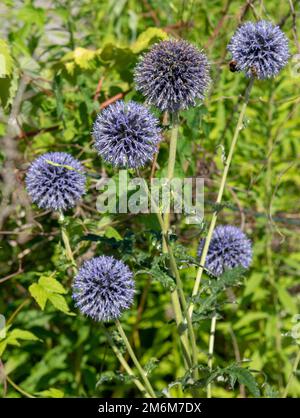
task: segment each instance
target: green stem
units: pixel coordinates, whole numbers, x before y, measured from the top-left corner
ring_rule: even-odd
[[[300,360],[300,348],[299,346],[297,355],[293,364],[291,373],[289,376],[286,387],[283,394],[282,398],[286,398],[288,394],[290,384],[291,384],[293,377],[297,371]]]
[[[145,386],[148,392],[151,396],[152,398],[156,398],[156,396],[151,384],[147,377],[147,376],[144,370],[138,360],[131,346],[123,329],[119,320],[116,320],[115,323],[118,330],[125,344],[129,354],[132,360],[140,374],[145,384]]]
[[[59,221],[61,228],[61,234],[65,249],[66,253],[67,259],[71,262],[73,269],[77,271],[77,266],[74,257],[71,247],[70,242],[65,223],[65,220],[63,212],[60,212]]]
[[[133,381],[139,390],[144,394],[146,394],[146,397],[150,398],[152,397],[150,393],[148,392],[140,381],[135,375],[131,368],[125,359],[121,352],[115,344],[110,334],[104,326],[102,328],[111,347],[120,363],[129,376],[133,377]]]
[[[36,397],[32,395],[27,392],[21,388],[15,383],[11,380],[9,376],[6,376],[6,379],[13,388],[17,391],[23,395],[28,398],[34,398]]]
[[[243,126],[243,122],[250,95],[254,80],[252,77],[247,88],[244,100],[239,117],[233,137],[229,152],[225,164],[220,186],[216,202],[217,206],[221,204],[224,191],[229,170],[234,152],[237,141],[241,130]],[[200,287],[202,275],[203,274],[206,258],[211,240],[213,234],[217,219],[218,214],[218,210],[215,210],[212,216],[208,232],[203,249],[200,260],[200,266],[198,269],[194,286],[192,294],[193,297],[197,295]],[[189,313],[190,317],[192,317],[194,306],[192,301],[189,307]]]
[[[211,325],[209,341],[208,361],[208,367],[211,372],[212,370],[213,361],[214,345],[215,337],[216,325],[217,317],[215,312],[214,314],[211,321]],[[207,398],[211,398],[211,383],[209,383],[207,387]]]
[[[177,286],[175,290],[171,292],[171,299],[175,317],[175,319],[179,332],[182,347],[187,367],[190,368],[192,365],[188,338],[185,332],[180,331],[180,327],[184,324],[184,320],[180,302],[185,298],[182,298],[183,293],[182,288],[182,283],[179,274],[176,274],[177,267],[175,262],[171,263],[171,267],[175,276]],[[174,112],[172,116],[172,127],[170,140],[169,155],[167,173],[167,177],[169,184],[174,176],[174,172],[176,159],[177,141],[178,139],[179,123],[178,113]],[[170,215],[169,211],[164,214],[164,219],[159,219],[163,235],[163,252],[167,254],[168,252],[171,258],[170,247],[167,242],[168,232],[170,225]],[[176,268],[174,271],[174,264]]]

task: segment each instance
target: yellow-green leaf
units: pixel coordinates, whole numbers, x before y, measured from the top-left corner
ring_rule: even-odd
[[[58,389],[54,388],[50,388],[47,390],[45,390],[37,393],[37,395],[42,396],[40,397],[51,398],[63,398],[64,396],[64,392]]]
[[[38,284],[36,283],[35,283],[31,285],[30,284],[29,291],[32,296],[36,301],[42,310],[44,310],[47,301],[48,295],[44,288]]]
[[[63,294],[66,294],[67,292],[61,284],[61,283],[52,277],[50,276],[43,276],[39,279],[38,283],[42,288],[48,292]]]
[[[152,44],[157,41],[164,40],[168,38],[168,34],[166,32],[159,28],[151,27],[153,28],[149,28],[145,31],[140,34],[135,42],[131,47],[131,49],[135,54],[139,53],[147,48]]]
[[[9,47],[5,40],[0,39],[0,78],[4,78],[10,76],[12,72],[13,64],[13,60],[11,56]]]
[[[75,315],[71,312],[70,312],[69,308],[65,299],[62,295],[55,293],[51,294],[49,294],[48,297],[53,306],[59,310],[69,315]]]

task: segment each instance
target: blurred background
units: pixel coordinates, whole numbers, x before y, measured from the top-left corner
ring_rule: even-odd
[[[200,105],[182,114],[175,175],[183,177],[203,177],[205,181],[205,222],[209,221],[218,188],[224,157],[236,124],[239,101],[248,83],[243,73],[230,73],[227,45],[236,28],[244,21],[266,19],[279,25],[290,41],[291,61],[276,79],[256,82],[250,99],[245,122],[234,157],[218,223],[239,225],[252,239],[255,259],[243,285],[224,294],[222,316],[218,323],[215,346],[215,364],[221,367],[247,359],[264,397],[276,397],[285,387],[297,349],[296,340],[299,336],[300,268],[300,201],[299,197],[300,175],[299,165],[300,145],[299,83],[300,79],[300,4],[293,0],[176,0],[172,1],[138,0],[24,1],[2,0],[0,7],[0,161],[1,179],[0,230],[0,312],[10,327],[5,335],[0,329],[0,396],[104,396],[117,397],[138,396],[134,385],[124,374],[107,343],[99,325],[78,314],[69,294],[73,274],[61,243],[57,214],[40,210],[30,203],[24,187],[24,175],[29,164],[35,157],[48,151],[67,151],[82,161],[88,173],[88,192],[83,201],[66,215],[71,242],[78,263],[95,255],[108,254],[121,258],[137,272],[146,266],[153,269],[153,275],[136,274],[137,292],[134,308],[122,316],[122,322],[142,363],[146,366],[155,387],[162,390],[184,374],[170,300],[170,293],[161,268],[159,230],[155,217],[151,215],[101,215],[96,211],[97,183],[103,176],[117,178],[118,171],[103,164],[92,148],[91,126],[99,111],[119,99],[144,101],[133,86],[133,69],[139,57],[154,43],[168,37],[181,37],[204,49],[211,64],[212,84],[206,100]],[[172,218],[174,239],[190,255],[195,256],[199,240],[205,233],[205,225],[187,225],[179,215]],[[54,305],[49,299],[42,310],[28,289],[42,277],[54,277],[64,286],[63,303]],[[168,129],[155,165],[143,168],[142,175],[148,180],[153,173],[160,178],[166,173],[168,151]],[[210,321],[209,315],[203,315],[197,333],[203,365],[206,361]],[[213,387],[213,396],[228,397],[251,396],[243,385],[232,388],[227,381]],[[186,266],[181,270],[187,296],[191,292],[195,276],[195,266]],[[290,396],[300,396],[300,383],[296,377],[290,387]],[[177,385],[171,389],[172,396],[186,396]],[[168,118],[153,109],[163,124],[168,125]]]

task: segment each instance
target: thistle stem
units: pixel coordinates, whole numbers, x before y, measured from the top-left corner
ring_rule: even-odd
[[[67,258],[71,262],[73,269],[77,271],[77,266],[74,257],[71,247],[69,237],[66,229],[65,220],[63,212],[60,212],[59,221],[61,228],[61,234],[65,249]]]
[[[144,386],[136,376],[120,351],[114,342],[111,336],[105,327],[104,325],[102,328],[111,347],[120,363],[129,376],[133,377],[133,381],[138,389],[144,394],[146,394],[146,397],[150,398],[152,397],[150,393],[146,390]]]
[[[147,376],[144,370],[138,360],[131,346],[123,329],[119,320],[116,320],[115,322],[117,329],[121,336],[125,344],[129,354],[132,360],[140,374],[145,384],[145,386],[148,392],[151,396],[152,398],[156,398],[156,396],[151,384],[147,377]]]
[[[209,371],[212,371],[213,360],[214,346],[215,337],[216,325],[217,317],[215,312],[214,314],[211,321],[210,335],[209,340],[208,362],[208,365]],[[207,387],[207,398],[211,398],[211,383],[209,383]]]
[[[234,152],[237,141],[241,130],[243,125],[243,122],[250,95],[254,82],[254,78],[251,78],[246,91],[243,104],[241,110],[237,124],[235,130],[228,155],[226,160],[218,194],[216,202],[217,205],[221,204],[224,191],[229,170]],[[200,266],[198,269],[194,286],[192,294],[193,297],[197,295],[200,287],[202,275],[203,274],[206,258],[212,237],[216,223],[218,215],[218,210],[215,210],[212,216],[208,232],[202,252],[200,260]],[[190,318],[192,317],[194,306],[193,302],[191,302],[188,310]]]
[[[170,293],[176,322],[178,328],[184,324],[184,317],[181,308],[185,309],[186,305],[185,297],[183,292],[183,288],[179,272],[178,271],[175,259],[172,253],[172,249],[168,243],[168,232],[170,225],[170,213],[169,211],[165,213],[163,221],[161,224],[163,235],[163,253],[169,253],[171,268],[176,280],[176,289]],[[169,155],[167,173],[167,178],[170,183],[174,176],[174,172],[176,159],[177,144],[179,127],[179,122],[178,113],[174,112],[172,116],[172,126],[169,151]],[[190,367],[192,366],[189,341],[186,332],[179,332],[182,346],[187,366]],[[194,332],[190,336],[191,340],[193,340],[193,346],[196,347]],[[196,351],[192,350],[194,361],[197,357]],[[190,322],[188,330],[191,331],[192,327]]]
[[[289,376],[286,387],[285,388],[284,392],[282,396],[282,398],[286,398],[288,394],[289,388],[292,381],[293,377],[297,371],[300,360],[300,347],[298,347],[298,352],[292,367],[292,370]]]

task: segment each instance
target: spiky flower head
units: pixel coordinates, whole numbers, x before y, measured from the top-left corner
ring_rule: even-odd
[[[158,144],[161,139],[161,132],[158,125],[158,121],[145,106],[132,101],[126,103],[123,101],[118,101],[103,110],[97,117],[93,127],[92,133],[95,139],[95,147],[99,154],[106,161],[118,167],[135,168],[142,167],[148,162],[152,160],[154,155],[158,148]]]
[[[56,210],[65,210],[74,206],[85,192],[85,184],[86,180],[81,163],[71,155],[63,152],[51,152],[42,155],[34,160],[27,171],[26,178],[26,188],[33,201],[41,208]]]
[[[252,260],[252,246],[251,242],[243,232],[237,227],[228,225],[224,226],[220,225],[214,231],[210,244],[206,260],[205,266],[213,275],[218,277],[223,274],[225,270],[237,267],[243,267],[247,269],[250,265]],[[198,253],[199,257],[201,256],[204,245],[205,239],[202,239],[199,244]]]
[[[203,52],[193,45],[184,40],[165,40],[154,45],[151,50],[142,57],[135,70],[135,79],[136,87],[145,97],[148,103],[157,107],[162,111],[166,110],[173,112],[188,108],[195,105],[197,99],[203,99],[210,80],[209,73],[209,66],[207,58]]]
[[[234,34],[228,46],[228,50],[231,52],[233,61],[238,71],[244,71],[248,77],[253,76],[262,79],[270,78],[276,76],[287,63],[289,58],[289,54],[288,39],[278,26],[275,26],[270,22],[264,20],[255,23],[249,22],[242,25]]]
[[[99,256],[86,261],[83,264],[75,278],[72,286],[73,290],[73,296],[76,305],[82,313],[92,318],[97,321],[107,321],[119,318],[124,310],[129,308],[133,304],[134,290],[134,286],[133,275],[130,269],[122,261],[118,260],[111,256]]]

